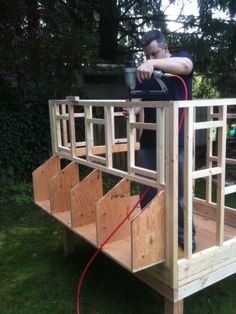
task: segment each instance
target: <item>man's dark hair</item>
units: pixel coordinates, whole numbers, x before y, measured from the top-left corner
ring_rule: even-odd
[[[140,41],[140,46],[143,48],[148,45],[154,40],[156,40],[158,43],[159,47],[164,48],[167,43],[166,39],[162,32],[156,30],[152,30],[147,32],[145,32]]]

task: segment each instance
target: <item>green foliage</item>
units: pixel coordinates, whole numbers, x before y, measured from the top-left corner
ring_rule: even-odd
[[[24,180],[31,180],[31,174],[35,167],[50,156],[50,133],[48,111],[48,106],[37,106],[33,103],[28,106],[22,105],[22,107],[14,109],[1,107],[0,112],[0,131],[3,136],[2,136],[0,148],[1,159],[0,164],[0,168],[2,172],[2,176],[4,176],[3,170],[8,171],[8,175],[11,175],[9,170],[12,169],[12,174],[15,181]]]
[[[219,93],[217,91],[213,86],[212,81],[208,78],[201,75],[196,74],[194,75],[193,84],[193,98],[215,98],[219,97]]]
[[[4,185],[4,186],[0,188],[0,206],[6,205],[10,203],[10,204],[15,205],[25,205],[32,204],[33,200],[32,195],[32,185],[27,183],[19,183],[21,184],[9,185]]]
[[[1,136],[0,145],[0,181],[7,180],[12,176],[16,180],[29,180],[32,170],[50,156],[50,139],[48,109],[47,103],[49,99],[61,99],[71,94],[83,96],[83,72],[85,68],[93,69],[93,64],[99,62],[117,62],[122,63],[134,57],[140,49],[138,42],[141,33],[147,28],[161,28],[169,38],[171,50],[185,49],[192,53],[196,65],[195,69],[202,77],[196,79],[195,97],[210,97],[214,95],[222,97],[235,96],[236,25],[235,18],[236,9],[234,0],[217,1],[213,0],[199,1],[200,16],[179,16],[178,21],[183,21],[183,32],[173,33],[169,32],[164,8],[161,0],[157,1],[151,0],[145,1],[75,0],[63,1],[59,0],[27,1],[1,1],[0,22],[0,127]],[[229,15],[227,20],[214,17],[214,9],[220,9]]]

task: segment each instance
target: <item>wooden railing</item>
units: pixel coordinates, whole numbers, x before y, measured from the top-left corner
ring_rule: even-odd
[[[186,210],[184,220],[185,224],[184,255],[186,259],[192,259],[192,227],[194,199],[194,193],[193,189],[195,180],[206,177],[206,199],[201,202],[215,208],[216,230],[216,246],[220,247],[224,245],[225,201],[225,195],[236,192],[236,185],[225,186],[225,170],[227,162],[236,166],[236,160],[232,158],[226,158],[226,134],[227,118],[236,119],[235,113],[227,116],[228,107],[236,106],[236,99],[223,99],[163,102],[128,102],[124,100],[81,100],[77,97],[69,97],[65,100],[49,100],[53,153],[59,156],[102,171],[133,181],[166,190],[166,255],[164,268],[169,270],[168,276],[173,287],[177,286],[177,277],[178,244],[177,240],[178,222],[178,170],[178,116],[179,108],[185,108],[185,144],[184,197]],[[157,164],[156,171],[139,167],[135,153],[139,148],[137,130],[149,129],[156,132]],[[206,167],[202,169],[195,169],[194,157],[196,130],[207,130]],[[137,120],[134,111],[135,107],[145,108],[150,107],[156,108],[157,118],[157,123],[146,123]],[[122,107],[129,107],[129,114],[126,121],[126,136],[116,139],[115,132],[119,119],[123,119]],[[114,167],[113,156],[122,152],[127,152],[127,170],[122,170]],[[195,122],[195,111],[200,107],[208,107],[208,115],[206,121]],[[101,125],[104,131],[103,143],[97,146],[94,140],[95,125]],[[217,178],[217,195],[216,202],[212,203],[212,178],[215,174]],[[217,154],[213,155],[212,128],[217,128]],[[101,114],[97,118],[94,113],[94,108],[100,108]],[[79,138],[82,129],[84,133],[84,138]],[[231,207],[226,210],[233,212]]]
[[[91,167],[99,169],[103,171],[141,183],[156,187],[159,184],[165,185],[165,177],[164,173],[165,165],[165,144],[168,133],[166,135],[164,130],[166,111],[173,109],[172,102],[161,102],[157,103],[149,102],[142,102],[110,101],[93,101],[68,98],[67,100],[49,100],[50,108],[52,143],[53,152],[64,158],[70,159]],[[135,151],[139,149],[136,130],[147,129],[156,131],[157,137],[157,148],[159,153],[157,157],[157,171],[150,170],[139,167],[135,158]],[[134,108],[138,106],[143,107],[154,107],[157,111],[158,123],[150,123],[138,122],[134,113]],[[126,129],[126,136],[123,138],[115,138],[115,131],[118,118],[125,119],[122,113],[122,108],[126,106],[130,108],[129,114],[127,118]],[[113,154],[127,151],[127,171],[123,171],[114,167],[113,158]],[[103,145],[96,145],[94,142],[94,131],[96,125],[102,125],[104,129],[104,138]],[[77,141],[79,131],[76,127],[76,122],[84,131],[84,139]],[[101,107],[102,117],[96,118],[93,114],[93,108]]]

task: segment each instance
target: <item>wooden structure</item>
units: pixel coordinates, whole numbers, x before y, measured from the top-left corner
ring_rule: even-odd
[[[130,182],[136,182],[159,188],[159,193],[145,209],[138,208],[103,249],[103,252],[164,296],[166,301],[165,306],[166,313],[183,313],[183,300],[188,296],[236,272],[236,210],[225,206],[225,194],[236,193],[236,183],[226,186],[225,177],[228,164],[236,166],[236,159],[226,158],[226,132],[227,118],[236,119],[236,114],[227,115],[228,108],[236,105],[236,99],[226,99],[162,102],[127,102],[119,100],[81,100],[77,97],[67,97],[66,100],[49,100],[53,155],[50,159],[33,172],[34,197],[37,204],[66,227],[67,252],[71,252],[73,248],[72,234],[77,234],[97,248],[125,216],[139,196],[131,195]],[[185,230],[184,253],[178,246],[177,236],[178,232],[178,155],[178,108],[185,108],[185,176],[184,189],[185,209],[184,226]],[[136,130],[147,129],[156,131],[157,151],[157,172],[138,167],[135,151],[139,149]],[[196,169],[194,161],[194,141],[196,132],[201,129],[207,129],[207,141],[206,164],[205,169]],[[153,124],[136,121],[134,110],[136,106],[143,107],[155,107],[157,112],[157,123]],[[115,133],[116,125],[122,117],[122,110],[124,106],[129,108],[129,116],[127,120],[127,136],[123,138],[116,138]],[[103,195],[102,180],[103,171],[122,178],[107,194]],[[122,152],[127,152],[127,170],[114,168],[113,156]],[[206,180],[206,191],[204,199],[194,197],[195,180]],[[104,127],[104,144],[99,146],[94,143],[94,127],[97,123]],[[195,112],[198,107],[208,107],[208,116],[206,121],[195,121]],[[192,225],[193,215],[197,231],[197,250],[192,254]],[[81,181],[79,172],[81,164],[95,169]],[[213,156],[212,128],[217,128],[217,153]],[[61,168],[62,158],[71,161],[65,168]],[[212,200],[212,189],[216,184],[216,201]],[[94,114],[94,108],[100,108],[101,113],[98,119]],[[84,139],[78,140],[78,135],[84,132]]]

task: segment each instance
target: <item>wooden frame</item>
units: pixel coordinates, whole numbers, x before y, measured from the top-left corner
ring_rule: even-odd
[[[100,245],[132,207],[139,196],[130,196],[130,181],[159,188],[159,195],[142,211],[139,206],[133,215],[128,219],[117,233],[103,248],[103,252],[166,297],[166,313],[183,313],[183,299],[188,296],[236,272],[236,209],[226,207],[224,203],[225,195],[236,192],[236,185],[225,186],[225,172],[226,164],[236,165],[236,160],[226,158],[226,129],[227,119],[236,116],[231,114],[227,116],[228,105],[236,105],[236,99],[223,99],[165,102],[129,102],[118,100],[82,100],[77,97],[69,97],[65,100],[49,100],[53,152],[54,156],[33,172],[34,197],[37,204],[73,232],[79,235],[96,247]],[[185,209],[184,224],[185,228],[184,253],[179,249],[177,240],[178,228],[178,155],[178,112],[180,108],[186,108],[185,121],[185,170],[184,195]],[[135,150],[139,149],[136,132],[146,128],[157,132],[157,171],[153,171],[137,166],[135,160]],[[195,145],[196,130],[206,129],[208,134],[207,147],[207,162],[205,169],[195,169],[194,157],[193,153]],[[137,121],[133,109],[138,106],[142,108],[151,107],[157,110],[157,123],[153,124]],[[126,138],[115,138],[115,118],[121,116],[122,107],[130,108],[128,117]],[[104,196],[102,189],[102,171],[121,177],[121,181]],[[193,190],[195,179],[206,178],[206,198],[201,200],[194,197]],[[93,139],[93,128],[94,124],[103,124],[105,129],[105,145],[95,146]],[[127,172],[113,167],[113,156],[121,152],[127,152]],[[82,119],[86,137],[86,141],[76,142],[75,119]],[[208,113],[206,121],[196,122],[194,116],[197,107],[208,107]],[[80,181],[78,164],[85,165],[94,169],[87,177]],[[192,254],[192,222],[193,218],[197,227],[197,250]],[[213,155],[212,127],[218,129],[218,148],[217,155]],[[217,175],[217,198],[215,203],[212,202],[212,175]],[[104,118],[95,118],[92,113],[94,107],[104,107]],[[60,157],[72,161],[66,168],[60,169]],[[77,106],[83,109],[81,113],[76,113]],[[218,107],[217,114],[213,109]]]

